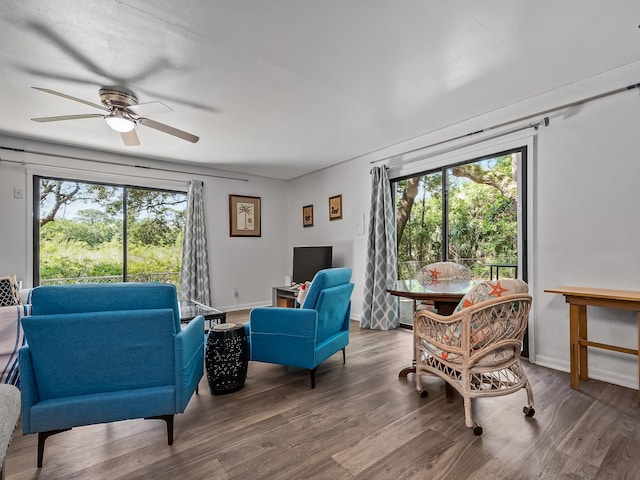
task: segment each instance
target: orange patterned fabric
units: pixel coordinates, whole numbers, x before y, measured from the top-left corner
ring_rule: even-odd
[[[528,286],[524,281],[517,279],[503,279],[499,280],[482,282],[467,292],[455,309],[456,312],[486,300],[512,294],[523,293],[528,293]]]
[[[452,262],[437,262],[424,266],[417,274],[417,278],[419,282],[426,284],[441,281],[464,280],[471,280],[471,275],[469,269],[462,265]]]

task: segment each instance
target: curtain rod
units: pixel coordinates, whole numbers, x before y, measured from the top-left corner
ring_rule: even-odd
[[[531,123],[525,126],[518,127],[489,136],[458,145],[454,148],[445,149],[429,153],[415,157],[389,167],[385,165],[386,168],[391,168],[399,166],[403,166],[447,153],[490,140],[502,137],[514,133],[533,128],[537,131],[542,126],[549,126],[549,117],[546,117],[538,122]]]
[[[226,176],[192,172],[139,165],[129,165],[117,162],[103,160],[99,160],[68,155],[58,154],[10,147],[0,146],[0,150],[4,150],[8,151],[61,158],[75,160],[87,161],[101,164],[118,166],[123,167],[131,167],[140,169],[160,171],[172,173],[177,173],[225,179],[248,182],[248,179],[239,178]],[[0,162],[6,162],[19,164],[51,167],[52,165],[34,162],[17,161],[0,158]],[[53,165],[56,168],[63,168],[84,171],[95,172],[89,169],[80,169],[73,167],[61,167]],[[140,178],[150,178],[156,180],[167,180],[162,178],[144,177],[140,176]]]
[[[369,164],[373,164],[389,160],[400,155],[404,155],[416,152],[465,138],[471,137],[483,133],[499,128],[533,118],[580,105],[612,95],[635,89],[640,87],[640,83],[636,83],[628,86],[619,88],[583,99],[518,118],[476,131],[454,137],[431,144],[377,160],[372,160]],[[515,132],[509,131],[489,138],[482,138],[464,145],[468,146]],[[462,147],[456,146],[447,150],[443,150],[437,153],[438,155],[458,149]],[[549,126],[549,119],[545,116],[545,126]],[[412,159],[407,162],[397,164],[399,165],[412,162],[417,160]],[[532,124],[522,128],[523,129],[530,128]]]

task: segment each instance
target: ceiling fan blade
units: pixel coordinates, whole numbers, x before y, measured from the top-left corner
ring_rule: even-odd
[[[49,122],[69,120],[83,119],[92,118],[104,118],[104,115],[100,114],[81,114],[77,115],[72,115],[56,116],[46,117],[32,118],[31,121],[42,122]]]
[[[137,119],[137,122],[149,127],[177,137],[193,143],[198,143],[199,137],[189,133],[156,121],[146,118],[142,117]]]
[[[173,111],[173,109],[162,102],[158,101],[151,101],[153,102],[142,103],[134,105],[127,107],[127,111],[128,110],[135,115],[152,115],[169,111]]]
[[[126,146],[136,146],[140,145],[140,142],[136,132],[135,129],[130,130],[132,131],[126,132],[121,132],[121,136],[124,144]]]
[[[49,89],[38,87],[31,87],[34,89],[47,93],[62,97],[71,100],[81,103],[103,110],[107,111],[109,110],[107,107],[75,97]]]

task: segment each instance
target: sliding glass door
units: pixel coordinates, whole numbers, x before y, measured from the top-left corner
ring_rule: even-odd
[[[393,187],[396,197],[397,238],[398,242],[398,278],[402,280],[416,279],[418,271],[428,264],[440,261],[450,261],[462,264],[470,268],[473,279],[489,279],[498,277],[523,278],[526,282],[526,205],[526,148],[517,149],[442,167],[437,169],[394,180]],[[401,302],[401,324],[412,324],[412,302]]]

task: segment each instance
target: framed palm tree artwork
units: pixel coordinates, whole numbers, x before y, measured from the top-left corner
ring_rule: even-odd
[[[261,237],[261,197],[244,196],[229,194],[230,228],[230,237]]]

